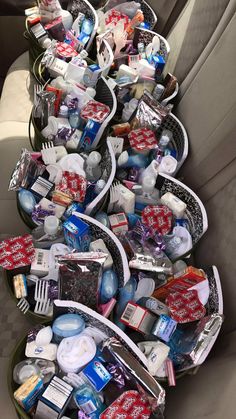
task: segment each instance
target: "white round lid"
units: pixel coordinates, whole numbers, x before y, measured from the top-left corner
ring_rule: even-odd
[[[27,364],[23,366],[22,367],[18,373],[18,377],[19,381],[23,383],[29,378],[34,375],[38,375],[40,370],[39,369],[36,365],[32,364]]]
[[[155,185],[156,182],[154,178],[149,176],[145,176],[142,180],[142,186],[143,192],[151,194],[153,192]]]

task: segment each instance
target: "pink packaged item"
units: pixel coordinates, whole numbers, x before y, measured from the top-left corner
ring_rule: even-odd
[[[113,9],[109,11],[108,15],[105,20],[106,26],[111,25],[115,26],[119,23],[117,22],[123,21],[124,23],[124,29],[126,29],[128,27],[130,20],[128,16],[119,12],[118,10]]]
[[[34,258],[35,254],[35,250],[33,245],[32,236],[28,234],[7,239],[0,242],[0,266],[7,270],[12,270],[17,268],[26,266],[30,265]]]
[[[110,108],[106,105],[102,103],[95,101],[91,100],[93,101],[90,101],[82,108],[81,113],[81,118],[85,119],[86,120],[92,120],[101,123],[106,119],[110,112]]]
[[[135,130],[133,130],[129,133],[128,137],[130,145],[135,151],[140,152],[151,150],[157,147],[157,140],[155,135],[153,131],[147,128],[143,127],[144,128],[139,128]]]
[[[75,173],[67,172],[69,171],[64,171],[63,174],[61,182],[55,187],[55,191],[58,192],[58,191],[63,193],[67,195],[73,199],[73,201],[79,202],[81,203],[84,201],[86,192],[87,184],[87,183],[86,179],[82,176]]]
[[[151,411],[149,403],[144,398],[138,391],[130,390],[125,392],[119,397],[100,415],[100,419],[148,419],[151,415]]]
[[[145,208],[142,213],[142,223],[146,226],[150,228],[155,232],[157,232],[162,235],[165,235],[169,233],[172,227],[172,224],[173,216],[172,212],[167,206],[163,205],[150,205],[146,207]]]
[[[57,57],[62,59],[64,60],[68,60],[78,55],[77,51],[70,45],[66,43],[62,42],[58,42],[56,46],[56,53]]]
[[[186,323],[198,320],[205,316],[206,312],[205,308],[200,301],[198,297],[198,294],[196,290],[188,290],[190,291],[174,292],[170,293],[167,297],[165,302],[168,307],[170,311],[171,318],[180,323]]]

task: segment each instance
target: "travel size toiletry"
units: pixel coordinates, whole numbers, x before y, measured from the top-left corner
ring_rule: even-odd
[[[79,376],[78,379],[78,387],[73,397],[76,404],[78,408],[82,409],[85,414],[93,419],[98,419],[103,409],[103,407],[101,399],[95,390],[94,390],[89,381],[86,377]]]
[[[119,291],[117,299],[117,303],[115,307],[115,310],[114,323],[118,326],[123,330],[125,329],[125,325],[120,321],[120,318],[126,307],[128,302],[133,300],[135,292],[137,287],[137,283],[134,277],[131,276],[129,280]]]
[[[101,304],[105,304],[109,302],[116,294],[118,289],[118,279],[117,275],[114,270],[110,269],[109,269],[105,271],[104,270],[101,281],[101,285],[99,295],[99,297]]]
[[[41,378],[37,375],[33,375],[24,382],[14,393],[14,397],[15,399],[23,408],[26,412],[30,412],[32,408],[36,405],[38,397],[43,388],[43,382]]]
[[[141,154],[139,154],[129,155],[127,151],[123,151],[125,152],[122,152],[118,159],[117,163],[118,167],[125,168],[130,168],[134,167],[139,168],[144,168],[148,163],[148,158],[145,156]]]
[[[52,326],[53,336],[54,334],[54,339],[56,343],[60,343],[62,339],[73,336],[78,335],[85,329],[85,323],[81,316],[77,314],[68,314],[70,313],[59,316],[55,319]]]
[[[32,231],[34,246],[42,249],[46,248],[50,248],[52,244],[59,243],[64,243],[64,238],[61,226],[59,220],[56,216],[52,215],[51,216],[45,217],[44,224],[37,227]]]
[[[81,220],[77,217],[75,215],[71,215],[63,224],[65,240],[68,246],[69,246],[80,251],[88,251],[91,238],[90,237],[90,230],[88,224]]]
[[[170,192],[168,192],[161,196],[161,203],[167,206],[173,211],[174,215],[178,218],[183,218],[185,212],[187,208],[187,207],[186,203],[185,203],[172,193]]]
[[[94,182],[98,180],[101,176],[101,169],[100,164],[102,157],[100,153],[96,151],[92,151],[88,156],[85,162],[85,167],[86,179],[89,181]]]
[[[26,189],[21,188],[18,193],[18,198],[20,206],[27,214],[31,214],[33,211],[36,204],[36,200],[32,192],[31,192]]]
[[[105,253],[107,256],[106,260],[104,263],[104,269],[111,269],[113,264],[113,260],[111,254],[107,248],[103,240],[102,239],[98,239],[96,240],[91,242],[89,247],[89,251],[96,252],[100,251],[101,252]]]
[[[128,222],[125,214],[123,213],[119,213],[117,214],[113,214],[109,216],[110,227],[114,234],[118,235],[121,234],[126,233],[124,232],[128,231]]]

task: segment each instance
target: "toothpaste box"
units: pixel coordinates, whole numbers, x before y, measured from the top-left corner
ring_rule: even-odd
[[[120,319],[120,321],[126,325],[127,326],[142,333],[146,334],[150,334],[153,327],[157,319],[157,317],[151,313],[146,308],[142,307],[135,303],[131,302],[129,302],[126,306],[126,307]]]
[[[89,225],[74,215],[72,215],[63,224],[65,240],[68,246],[83,252],[85,252],[89,251],[89,246],[91,241],[90,230]]]
[[[95,358],[83,369],[82,373],[90,382],[91,384],[97,392],[100,392],[108,383],[111,379],[112,377],[105,367],[103,365],[98,359],[99,358]]]
[[[101,124],[91,119],[87,122],[81,138],[79,144],[79,150],[82,151],[90,150],[92,145],[96,138],[98,132],[101,126]]]

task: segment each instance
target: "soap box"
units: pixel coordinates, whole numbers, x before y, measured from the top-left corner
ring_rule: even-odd
[[[87,223],[84,222],[74,215],[72,215],[65,221],[63,225],[64,229],[64,234],[66,243],[68,246],[83,252],[87,252],[89,249],[89,247],[91,239],[90,234],[90,229]]]
[[[35,405],[38,397],[43,388],[43,382],[41,378],[37,375],[33,375],[28,379],[15,391],[14,396],[15,400],[23,407],[26,412],[29,412]]]
[[[100,392],[108,383],[111,379],[112,377],[110,374],[103,365],[97,358],[94,358],[83,370],[82,372],[85,377],[89,380],[91,384],[97,392]]]
[[[56,376],[54,376],[45,390],[39,399],[36,412],[35,419],[57,419],[61,417],[66,408],[67,404],[68,404],[74,388],[63,380]]]
[[[139,305],[132,302],[129,302],[126,306],[126,307],[120,319],[121,322],[125,324],[125,325],[145,334],[150,334],[153,327],[157,319],[157,317],[151,313],[145,308],[140,306]]]

